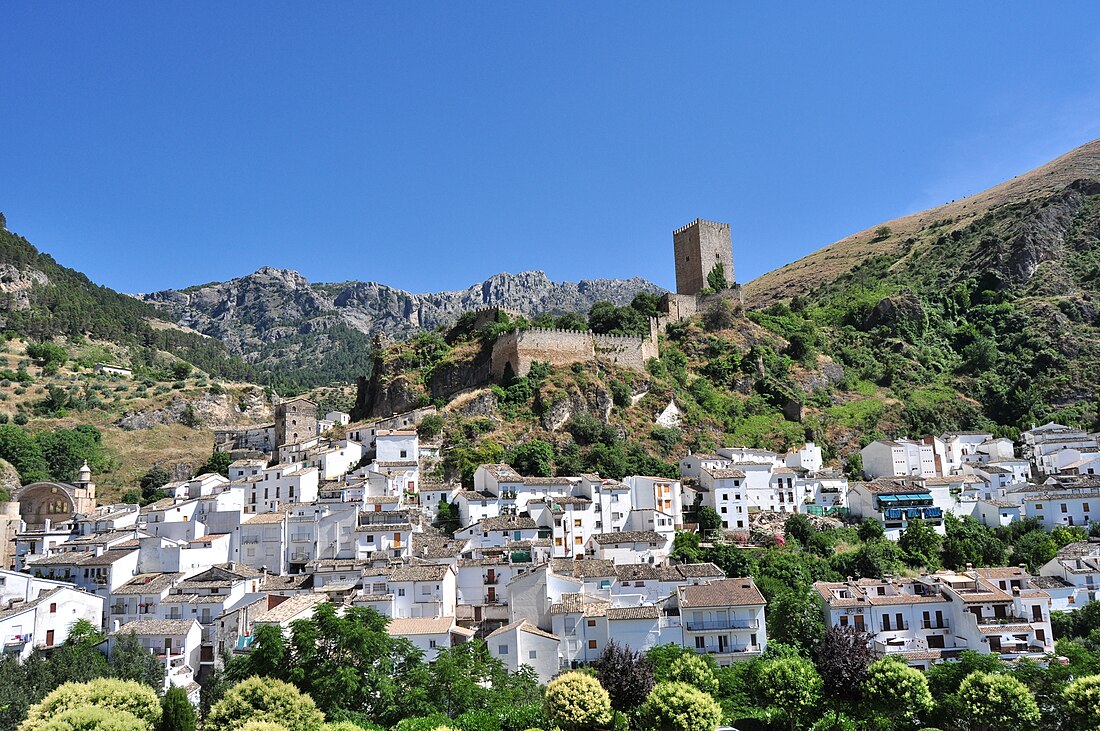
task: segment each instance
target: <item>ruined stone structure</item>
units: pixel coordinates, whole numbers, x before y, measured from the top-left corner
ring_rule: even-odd
[[[275,448],[288,444],[293,444],[317,435],[317,404],[305,398],[294,398],[276,405],[275,410]]]
[[[18,502],[12,501],[8,502],[0,502],[0,569],[14,569],[15,564],[16,546],[15,540],[21,524],[20,507]]]
[[[500,380],[510,367],[515,376],[525,376],[534,361],[545,361],[557,366],[581,362],[601,361],[641,372],[647,360],[658,357],[657,320],[651,318],[649,335],[645,337],[596,334],[590,331],[543,329],[517,330],[501,335],[493,345],[490,371],[493,379]]]
[[[735,282],[730,225],[700,219],[673,231],[677,295],[697,295],[708,286],[708,276],[717,264],[722,264],[727,286],[732,288]]]
[[[19,505],[20,516],[27,530],[43,530],[47,520],[54,524],[70,521],[77,515],[94,512],[96,505],[96,487],[91,478],[91,472],[86,462],[74,483],[50,482],[36,482],[23,487],[13,496]]]
[[[496,306],[491,306],[474,310],[474,319],[472,327],[475,331],[487,325],[499,322],[502,314],[514,319],[524,315],[517,310]]]

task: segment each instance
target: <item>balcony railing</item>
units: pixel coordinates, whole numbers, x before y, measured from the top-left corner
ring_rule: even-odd
[[[899,625],[894,623],[882,627],[880,631],[884,632],[905,631],[910,629],[910,624],[906,621]]]
[[[754,619],[747,619],[729,618],[725,619],[697,622],[689,621],[685,622],[687,630],[695,632],[714,630],[741,629],[757,629],[759,625],[758,621]]]
[[[113,615],[119,615],[128,613],[126,605],[112,605],[110,608],[110,613]]]
[[[500,576],[492,576],[486,575],[484,578],[484,583],[488,585],[495,585],[499,583]]]
[[[1021,624],[1029,624],[1033,621],[1023,617],[1012,615],[1008,615],[1001,617],[995,617],[979,616],[975,615],[980,625],[998,625]]]
[[[948,629],[950,626],[950,621],[946,618],[935,620],[922,620],[921,625],[923,629]]]
[[[721,649],[716,645],[702,647],[694,647],[695,652],[702,655],[711,654],[729,654],[752,653],[757,653],[761,651],[758,645],[727,646]]]

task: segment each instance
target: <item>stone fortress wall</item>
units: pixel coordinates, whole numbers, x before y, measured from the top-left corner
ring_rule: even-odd
[[[506,373],[509,364],[516,376],[525,376],[534,361],[545,361],[557,365],[601,361],[642,372],[647,359],[658,357],[657,333],[658,323],[655,318],[650,321],[650,334],[646,337],[595,334],[589,331],[546,329],[515,330],[500,336],[492,347],[490,376],[497,381]]]
[[[587,331],[548,329],[515,330],[501,335],[491,348],[490,377],[498,382],[505,374],[509,365],[516,376],[526,375],[534,361],[545,361],[557,365],[600,361],[643,372],[646,360],[659,356],[657,334],[660,327],[712,310],[724,301],[736,308],[743,307],[743,297],[740,286],[735,282],[730,225],[696,218],[692,223],[673,231],[677,291],[663,296],[658,317],[651,319],[649,337],[600,335]],[[719,262],[723,266],[727,289],[704,295],[708,286],[707,277]],[[517,313],[489,306],[476,311],[475,327],[497,321],[498,312]]]

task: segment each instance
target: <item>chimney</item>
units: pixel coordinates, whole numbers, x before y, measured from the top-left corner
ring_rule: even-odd
[[[966,562],[966,571],[972,571],[973,569],[973,564],[968,562],[967,564]]]

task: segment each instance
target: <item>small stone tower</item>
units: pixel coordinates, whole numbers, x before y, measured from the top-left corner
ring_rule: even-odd
[[[727,287],[733,287],[735,280],[730,225],[699,219],[673,232],[676,278],[676,290],[677,294],[696,295],[708,286],[707,278],[717,263],[723,266]]]
[[[317,435],[317,404],[305,398],[295,398],[275,405],[275,447],[301,442]]]

